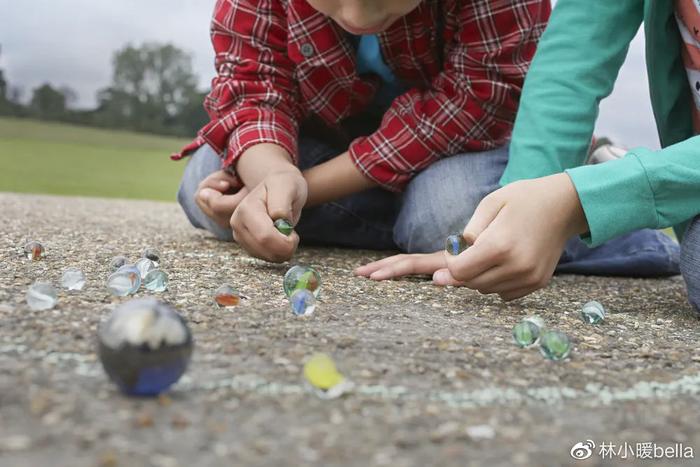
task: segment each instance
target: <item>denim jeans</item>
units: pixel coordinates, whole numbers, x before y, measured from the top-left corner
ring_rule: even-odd
[[[315,207],[304,210],[300,221],[296,227],[303,244],[385,250],[398,249],[410,253],[427,253],[444,249],[444,239],[451,233],[461,232],[482,198],[499,187],[499,180],[507,164],[508,150],[507,146],[492,151],[462,154],[439,160],[412,179],[401,196],[376,188]],[[602,275],[618,275],[636,277],[657,277],[679,274],[680,249],[676,243],[661,232],[645,228],[614,239],[599,247],[589,249],[578,237],[570,239],[557,268],[557,272]],[[218,226],[199,209],[194,200],[194,195],[201,180],[220,168],[220,158],[210,147],[204,146],[193,155],[186,168],[177,198],[194,227],[208,230],[223,240],[232,240],[231,231]],[[314,138],[302,137],[299,143],[300,169],[307,169],[342,153],[342,149]],[[693,243],[695,253],[687,262],[695,272],[685,277],[694,277],[695,291],[699,288],[698,247],[700,243],[700,228],[696,227],[686,243]]]
[[[377,188],[348,196],[338,200],[303,210],[301,218],[295,229],[304,244],[383,250],[399,249],[412,253],[437,251],[444,248],[444,240],[450,233],[461,232],[482,198],[498,187],[498,181],[507,161],[507,147],[491,151],[458,155],[438,161],[422,172],[411,181],[402,196]],[[220,158],[209,146],[202,146],[191,158],[185,170],[178,194],[178,200],[190,221],[195,227],[208,230],[223,240],[232,240],[231,230],[220,227],[204,214],[195,203],[194,195],[200,182],[213,172],[220,169]],[[302,170],[315,166],[340,154],[343,150],[316,139],[301,137],[299,144],[299,165]]]
[[[687,286],[689,301],[694,307],[696,311],[700,312],[700,215],[689,226],[684,236],[681,248],[681,263],[680,267]]]

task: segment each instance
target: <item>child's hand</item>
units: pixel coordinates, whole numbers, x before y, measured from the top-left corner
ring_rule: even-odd
[[[307,185],[302,175],[296,168],[292,168],[268,174],[240,203],[236,209],[231,219],[234,239],[250,254],[259,258],[274,262],[281,262],[291,259],[299,243],[299,236],[294,231],[290,236],[286,236],[278,231],[274,226],[274,220],[281,219],[289,219],[295,226],[300,218],[302,208],[307,200]]]
[[[376,261],[357,268],[353,271],[355,275],[366,277],[379,281],[410,275],[425,274],[432,275],[435,271],[448,267],[442,250],[431,254],[399,254]]]
[[[226,228],[230,227],[231,218],[237,206],[248,195],[248,189],[239,182],[235,177],[224,171],[220,170],[213,173],[204,179],[200,184],[195,195],[195,202],[205,214],[222,227]]]
[[[559,260],[566,242],[571,236],[586,232],[588,228],[584,213],[574,186],[567,174],[558,174],[538,179],[515,182],[489,195],[481,202],[464,231],[464,238],[473,245],[455,258],[446,254],[447,269],[437,271],[433,277],[435,283],[442,285],[461,284],[485,294],[498,293],[505,301],[519,298],[547,285]]]

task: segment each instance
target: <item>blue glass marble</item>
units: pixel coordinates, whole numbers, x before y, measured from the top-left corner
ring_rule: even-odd
[[[466,241],[461,234],[454,234],[447,237],[445,244],[445,248],[448,253],[453,256],[457,256],[469,247]]]
[[[313,293],[306,289],[299,289],[294,291],[289,298],[293,314],[297,316],[309,316],[314,313],[316,306],[316,298]]]
[[[150,298],[129,301],[115,309],[105,322],[100,324],[98,331],[98,353],[106,373],[123,393],[134,396],[154,396],[164,392],[179,380],[186,370],[193,350],[193,338],[185,321],[171,306]]]

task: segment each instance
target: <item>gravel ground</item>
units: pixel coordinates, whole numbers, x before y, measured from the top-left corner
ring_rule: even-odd
[[[511,304],[464,289],[434,287],[423,278],[377,283],[351,276],[352,268],[386,253],[303,247],[294,261],[318,267],[324,282],[318,311],[308,319],[294,318],[288,310],[280,279],[288,266],[263,263],[190,227],[175,204],[0,194],[0,466],[374,465],[403,466],[446,465],[697,465],[697,460],[635,460],[637,443],[652,442],[662,447],[700,448],[700,376],[699,321],[687,304],[682,279],[644,280],[559,276],[545,290]],[[122,300],[107,295],[104,284],[110,258],[120,253],[135,258],[147,244],[161,249],[163,267],[170,275],[170,289],[160,297],[178,308],[189,322],[197,343],[189,371],[168,395],[155,399],[131,399],[119,394],[104,375],[95,353],[95,329],[100,320]],[[571,357],[564,362],[548,362],[534,349],[519,349],[511,342],[511,327],[533,312],[543,316],[548,326],[566,332],[575,344]],[[332,354],[342,372],[356,384],[354,390],[338,400],[321,400],[306,388],[301,377],[302,362],[317,350]],[[79,294],[61,292],[57,309],[41,312],[28,310],[24,296],[29,285],[39,277],[58,283],[63,267],[80,267],[88,276],[87,288]],[[224,281],[231,281],[250,299],[241,307],[224,311],[213,306],[212,291]],[[589,299],[599,300],[612,312],[604,324],[590,327],[578,319],[578,308]],[[28,262],[19,252],[28,239],[42,240],[48,252],[44,261]],[[591,458],[577,463],[569,456],[573,444],[588,440],[597,443]],[[600,443],[614,443],[614,458],[601,459]]]

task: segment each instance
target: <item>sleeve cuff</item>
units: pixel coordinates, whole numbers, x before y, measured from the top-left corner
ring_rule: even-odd
[[[645,170],[637,155],[630,151],[623,159],[611,161],[596,165],[588,165],[566,170],[576,189],[589,226],[589,233],[581,238],[590,246],[597,246],[608,240],[632,231],[644,228],[657,228],[659,221],[656,209],[654,194]]]
[[[290,121],[283,125],[281,122],[259,121],[254,121],[240,126],[231,134],[229,139],[226,152],[223,158],[222,167],[226,170],[232,171],[235,165],[238,160],[246,150],[253,146],[264,143],[269,143],[278,145],[285,149],[291,157],[296,166],[298,162],[297,133],[297,127]]]

